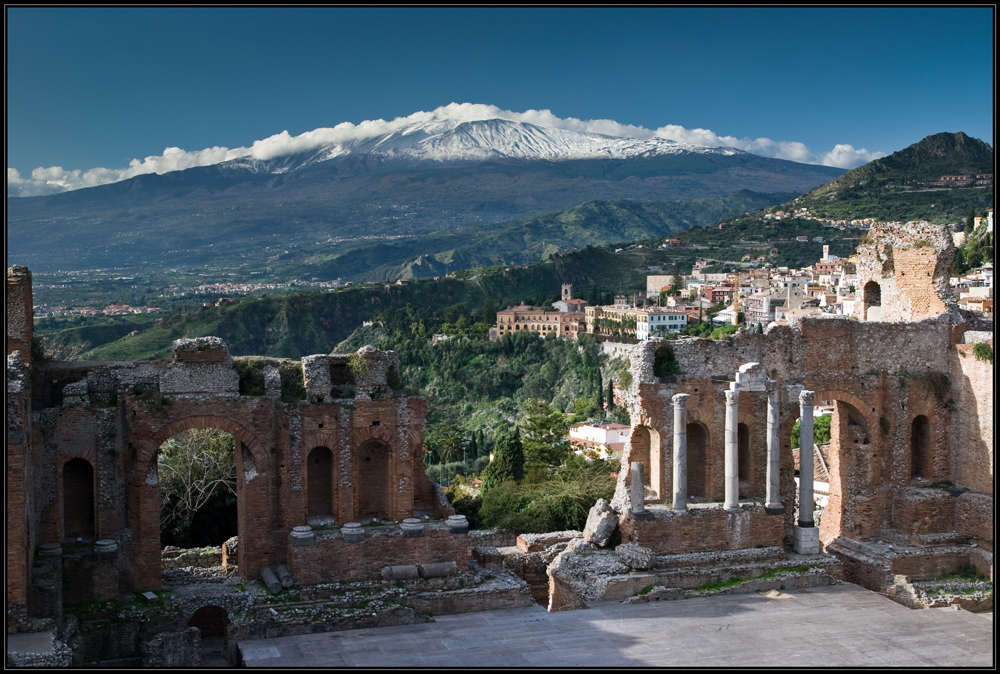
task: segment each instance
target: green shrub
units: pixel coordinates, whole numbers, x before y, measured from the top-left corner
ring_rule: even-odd
[[[973,349],[973,354],[976,359],[977,360],[985,362],[993,363],[993,350],[991,345],[984,342],[976,343]]]

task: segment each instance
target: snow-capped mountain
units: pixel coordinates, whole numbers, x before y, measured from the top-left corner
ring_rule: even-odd
[[[322,143],[304,151],[262,160],[252,155],[226,162],[227,166],[244,168],[252,171],[281,174],[324,161],[341,160],[350,156],[371,155],[384,159],[411,162],[479,162],[504,159],[535,161],[561,161],[587,159],[626,159],[690,153],[711,154],[729,156],[747,153],[734,148],[713,148],[684,144],[658,137],[644,139],[618,137],[596,133],[576,131],[513,120],[497,119],[466,121],[444,118],[436,118],[428,122],[419,122],[389,133]]]

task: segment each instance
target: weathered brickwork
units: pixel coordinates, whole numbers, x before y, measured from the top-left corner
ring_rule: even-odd
[[[922,222],[908,223],[875,223],[869,231],[867,241],[858,246],[857,287],[865,303],[858,303],[856,318],[863,320],[900,321],[916,321],[945,312],[957,313],[958,309],[949,287],[949,276],[955,250],[948,226]]]
[[[6,352],[8,356],[15,351],[20,351],[22,360],[26,363],[30,363],[31,355],[31,346],[33,338],[33,314],[32,279],[30,271],[24,266],[14,266],[7,269],[6,301],[5,305],[7,330],[6,335]]]
[[[245,578],[254,579],[263,567],[294,563],[288,556],[288,533],[318,516],[335,525],[372,519],[396,521],[415,516],[447,516],[453,514],[438,488],[427,479],[421,459],[427,403],[390,388],[398,378],[398,361],[392,353],[366,348],[351,357],[316,356],[306,360],[306,390],[317,361],[327,372],[327,394],[294,403],[281,401],[282,382],[277,361],[264,363],[264,395],[240,395],[240,376],[224,342],[216,337],[177,340],[170,362],[37,364],[30,370],[21,358],[30,349],[30,272],[16,267],[8,272],[8,293],[7,460],[7,587],[8,627],[15,629],[27,619],[30,593],[35,604],[48,602],[44,581],[32,592],[31,560],[39,546],[49,543],[68,545],[64,562],[67,602],[113,599],[122,591],[161,587],[159,449],[165,441],[184,430],[211,427],[230,433],[235,441],[238,543],[225,561]],[[360,579],[398,558],[416,562],[453,561],[464,571],[467,553],[466,536],[436,532],[417,538],[374,537],[365,544],[348,546],[335,555],[344,568],[312,564],[300,555],[299,566],[309,572]],[[310,483],[307,459],[318,446],[330,457],[324,473],[315,472]],[[114,560],[95,557],[93,545],[99,539],[115,543]],[[310,512],[309,488],[323,492],[311,502],[323,512]]]
[[[387,566],[418,565],[454,561],[459,572],[467,571],[468,534],[452,534],[443,523],[424,524],[423,536],[405,537],[398,526],[366,527],[364,540],[348,543],[338,531],[315,532],[312,544],[296,545],[290,540],[287,547],[288,568],[297,584],[309,584],[363,580],[381,577],[382,569]]]
[[[779,497],[785,515],[767,515],[767,523],[781,522],[780,532],[767,545],[791,543],[796,522],[796,486],[789,439],[799,415],[798,391],[815,391],[815,403],[832,406],[828,504],[818,520],[820,539],[827,546],[841,540],[871,541],[881,539],[940,546],[970,538],[992,545],[993,463],[993,364],[975,358],[972,344],[963,343],[968,332],[975,342],[991,342],[990,326],[955,306],[947,280],[954,251],[946,228],[923,222],[874,226],[859,251],[861,283],[877,282],[879,319],[807,318],[790,325],[772,326],[764,336],[742,331],[727,340],[686,339],[638,344],[628,354],[632,385],[622,392],[634,427],[625,448],[613,507],[622,515],[621,530],[646,547],[658,546],[673,553],[696,545],[706,550],[736,545],[734,535],[707,524],[688,536],[685,525],[705,517],[698,507],[684,512],[657,509],[654,504],[672,505],[674,414],[672,396],[686,393],[687,489],[692,502],[721,501],[725,495],[725,396],[743,363],[756,363],[778,391]],[[739,498],[761,503],[766,492],[766,394],[741,390],[738,403],[740,462]],[[645,503],[653,520],[631,519],[630,462],[644,463]],[[887,569],[867,569],[855,558],[848,563],[849,574],[883,588]],[[682,374],[657,376],[656,361],[674,361]]]
[[[678,554],[750,548],[765,546],[781,546],[784,529],[783,517],[766,515],[762,507],[745,508],[735,512],[728,512],[719,507],[692,508],[688,513],[678,513],[665,508],[650,508],[656,517],[648,520],[638,520],[623,516],[618,520],[623,542],[637,542],[659,555]]]

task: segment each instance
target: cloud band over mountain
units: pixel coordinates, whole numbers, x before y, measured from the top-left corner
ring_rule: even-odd
[[[7,168],[7,196],[39,196],[111,183],[150,173],[159,174],[243,158],[265,161],[326,146],[347,147],[365,140],[440,124],[443,129],[453,123],[500,119],[577,132],[643,140],[658,138],[701,147],[730,147],[767,157],[842,168],[853,168],[885,155],[881,152],[855,148],[848,144],[837,144],[832,150],[817,154],[800,142],[720,136],[707,129],[689,129],[675,125],[667,125],[654,130],[609,120],[585,120],[557,117],[548,110],[530,110],[520,113],[504,110],[492,105],[452,103],[429,112],[419,112],[392,120],[368,120],[356,125],[346,121],[331,128],[319,128],[293,137],[286,131],[255,142],[248,148],[214,147],[196,151],[187,151],[174,147],[166,148],[162,155],[132,160],[128,167],[119,169],[95,168],[88,170],[67,170],[59,166],[34,168],[29,177],[24,177],[15,169]]]

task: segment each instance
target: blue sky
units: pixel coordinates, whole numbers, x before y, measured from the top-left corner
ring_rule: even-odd
[[[53,8],[7,7],[7,186],[50,183],[51,190],[80,186],[80,173],[90,171],[91,184],[113,179],[134,160],[159,159],[135,170],[163,170],[178,158],[210,148],[250,148],[254,142],[287,131],[291,136],[341,123],[401,117],[455,103],[487,104],[508,111],[548,110],[557,119],[612,120],[683,140],[722,139],[766,155],[851,166],[903,148],[933,133],[963,131],[993,145],[994,101],[993,7],[937,8],[469,8]]]

